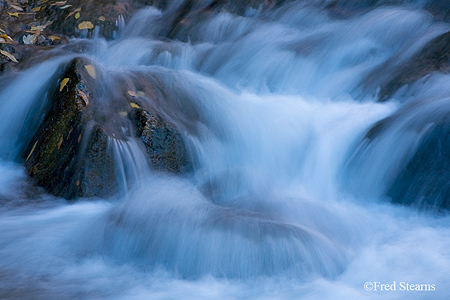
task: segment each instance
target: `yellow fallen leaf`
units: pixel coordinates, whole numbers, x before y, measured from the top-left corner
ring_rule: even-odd
[[[134,108],[139,108],[141,107],[137,104],[133,102],[130,102],[130,106]]]
[[[37,26],[33,26],[29,29],[32,31],[40,31],[44,30],[47,26],[48,25],[41,25]]]
[[[60,86],[59,92],[60,90],[60,93],[69,81],[71,79],[67,78],[65,78],[61,81]]]
[[[17,59],[10,53],[2,50],[0,50],[0,54],[1,54],[7,57],[12,61],[16,63],[18,63]]]
[[[80,30],[87,29],[93,29],[94,27],[94,26],[91,22],[87,21],[85,21],[81,22],[78,26],[78,27]]]
[[[133,97],[137,97],[137,94],[136,93],[132,91],[128,91],[128,94]]]
[[[27,158],[26,157],[26,161],[28,161],[35,149],[37,145],[38,141],[36,141],[33,147],[32,148],[32,149],[29,154]]]
[[[80,11],[81,11],[81,8],[78,8],[68,14],[66,18],[64,19],[66,19],[71,16]]]
[[[41,6],[39,6],[34,8],[33,7],[32,11],[37,12],[39,12],[41,10]]]
[[[119,112],[119,114],[123,116],[127,116],[129,114],[125,111],[123,112]]]
[[[61,38],[59,37],[54,35],[51,35],[47,37],[49,38],[53,41],[58,40]]]
[[[85,68],[90,76],[95,79],[96,77],[96,73],[95,68],[91,65],[85,65]]]
[[[105,21],[106,20],[104,16],[100,16],[98,19],[98,20],[103,21]]]
[[[80,14],[81,13],[77,12],[74,17],[76,18],[74,19],[79,19],[80,18]]]
[[[16,10],[21,11],[23,11],[23,8],[19,6],[11,4],[9,5]]]
[[[18,13],[17,12],[13,13],[7,12],[9,15],[14,17],[18,18]]]

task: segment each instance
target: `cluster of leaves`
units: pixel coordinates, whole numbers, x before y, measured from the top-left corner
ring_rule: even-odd
[[[52,48],[56,45],[66,43],[70,37],[88,37],[93,34],[94,27],[99,26],[101,35],[110,39],[116,29],[116,21],[120,15],[130,15],[135,8],[132,4],[135,0],[68,0],[64,1],[56,0],[0,0],[0,74],[4,71],[5,65],[12,66],[25,59],[35,50],[43,50]]]

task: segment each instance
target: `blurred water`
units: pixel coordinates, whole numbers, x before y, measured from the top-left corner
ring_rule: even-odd
[[[307,5],[299,0],[268,13],[255,11],[252,18],[225,13],[201,15],[188,21],[168,41],[166,37],[170,13],[181,3],[174,3],[167,13],[151,8],[140,11],[128,23],[115,41],[93,40],[73,40],[66,49],[54,53],[60,57],[19,73],[0,93],[0,157],[0,299],[386,299],[446,299],[450,285],[447,278],[450,261],[449,217],[444,214],[393,205],[383,197],[386,187],[423,138],[423,131],[407,131],[414,119],[425,126],[446,103],[448,75],[440,75],[411,87],[406,98],[376,104],[377,87],[403,62],[409,59],[429,41],[450,29],[448,24],[437,21],[419,5],[378,7],[348,19],[334,19],[319,5]],[[74,57],[70,47],[85,47],[84,56],[91,60],[97,71],[95,90],[108,117],[112,107],[119,106],[122,91],[143,89],[140,102],[154,108],[181,131],[192,161],[193,172],[183,175],[162,175],[149,168],[136,141],[108,140],[115,159],[122,192],[109,199],[82,199],[72,205],[48,195],[29,180],[22,165],[11,162],[40,120],[50,83],[59,66]],[[365,291],[364,282],[386,283],[435,284],[435,291]],[[369,128],[382,119],[401,114],[387,132],[366,149],[361,141]],[[427,106],[426,113],[405,108],[403,101],[416,102],[437,94],[443,97]]]

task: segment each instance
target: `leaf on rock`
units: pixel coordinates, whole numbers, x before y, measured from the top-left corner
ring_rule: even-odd
[[[130,106],[134,108],[139,108],[141,107],[137,104],[133,102],[130,102]]]
[[[60,90],[60,93],[69,81],[71,79],[67,78],[65,78],[61,81],[60,86],[59,92]]]
[[[51,35],[47,37],[49,38],[53,41],[58,40],[61,38],[59,37],[54,35]]]
[[[63,142],[63,137],[61,137],[57,145],[58,149],[59,150]]]
[[[28,161],[35,149],[38,143],[38,141],[36,141],[31,150],[27,158],[26,157],[26,161]]]
[[[85,65],[85,68],[90,76],[95,79],[96,77],[96,72],[95,68],[91,65]]]
[[[93,29],[94,27],[94,25],[89,21],[85,21],[81,22],[78,26],[78,27],[80,30],[87,29]]]
[[[18,63],[17,59],[10,53],[6,51],[2,50],[0,50],[0,54],[1,54],[7,57],[12,61],[16,63]]]
[[[19,6],[11,4],[9,5],[14,9],[19,11],[23,11],[23,8]]]
[[[47,26],[48,25],[41,25],[37,26],[33,26],[29,29],[32,31],[40,31],[44,30]]]
[[[80,11],[81,11],[81,8],[78,8],[68,14],[66,18],[66,19],[71,16],[75,14]],[[80,17],[76,18],[77,19]]]

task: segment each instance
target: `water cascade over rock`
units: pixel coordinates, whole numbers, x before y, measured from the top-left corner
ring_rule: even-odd
[[[0,1],[0,217],[0,299],[386,299],[448,299],[450,250],[450,181],[448,36],[450,31],[447,1],[423,0],[376,1],[232,0],[110,0],[24,1]],[[378,290],[382,285],[392,287],[390,291]]]

